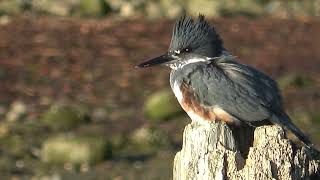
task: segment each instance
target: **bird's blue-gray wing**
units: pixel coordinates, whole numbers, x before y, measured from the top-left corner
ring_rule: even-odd
[[[282,102],[275,82],[264,74],[248,66],[236,63],[224,63],[208,64],[200,64],[195,65],[192,72],[190,72],[187,79],[189,79],[187,83],[190,84],[196,94],[203,105],[209,107],[214,107],[216,106],[221,108],[232,115],[244,121],[258,121],[265,120],[271,117],[274,111],[282,110]]]

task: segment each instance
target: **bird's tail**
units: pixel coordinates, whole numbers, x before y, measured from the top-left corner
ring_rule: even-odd
[[[299,129],[293,124],[289,116],[288,115],[283,113],[284,114],[278,115],[273,115],[271,119],[274,123],[278,124],[290,131],[301,141],[302,141],[305,146],[309,148],[309,149],[313,147],[313,145],[307,136]]]

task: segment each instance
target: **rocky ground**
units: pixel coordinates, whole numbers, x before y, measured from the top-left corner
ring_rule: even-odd
[[[171,178],[173,155],[180,147],[183,127],[189,120],[177,105],[169,90],[169,70],[162,67],[142,70],[133,68],[137,63],[162,53],[167,49],[170,40],[172,21],[165,20],[151,21],[136,18],[129,21],[110,17],[99,20],[32,16],[0,20],[0,171],[1,179],[76,179],[167,179]],[[315,144],[320,148],[320,136],[317,130],[320,126],[320,114],[318,110],[320,103],[320,52],[318,48],[320,44],[320,21],[315,18],[305,18],[297,20],[283,20],[266,18],[248,19],[240,18],[222,18],[211,20],[224,39],[226,48],[242,62],[249,64],[269,74],[278,81],[283,93],[286,108],[296,124],[311,137]]]

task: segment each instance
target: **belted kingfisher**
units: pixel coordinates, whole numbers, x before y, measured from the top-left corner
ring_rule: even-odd
[[[195,20],[188,16],[184,16],[177,20],[174,26],[170,46],[167,52],[160,56],[137,65],[137,67],[144,68],[162,64],[168,66],[172,69],[170,76],[170,85],[177,99],[184,110],[192,120],[201,123],[208,121],[224,121],[229,125],[238,126],[244,123],[251,125],[257,123],[266,121],[277,124],[294,133],[307,147],[311,147],[312,143],[308,139],[291,121],[291,120],[284,110],[281,96],[278,88],[276,82],[266,75],[250,66],[239,63],[223,46],[223,41],[216,31],[214,27],[210,26],[203,15],[199,15]]]

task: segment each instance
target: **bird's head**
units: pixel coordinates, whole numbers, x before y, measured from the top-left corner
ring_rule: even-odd
[[[199,15],[195,20],[188,16],[184,16],[177,20],[174,26],[171,41],[170,46],[167,52],[160,56],[147,61],[136,66],[141,68],[145,67],[149,67],[162,64],[166,65],[174,69],[181,67],[187,64],[202,61],[209,61],[212,59],[221,55],[224,49],[222,40],[215,30],[214,27],[210,26],[203,15]]]

